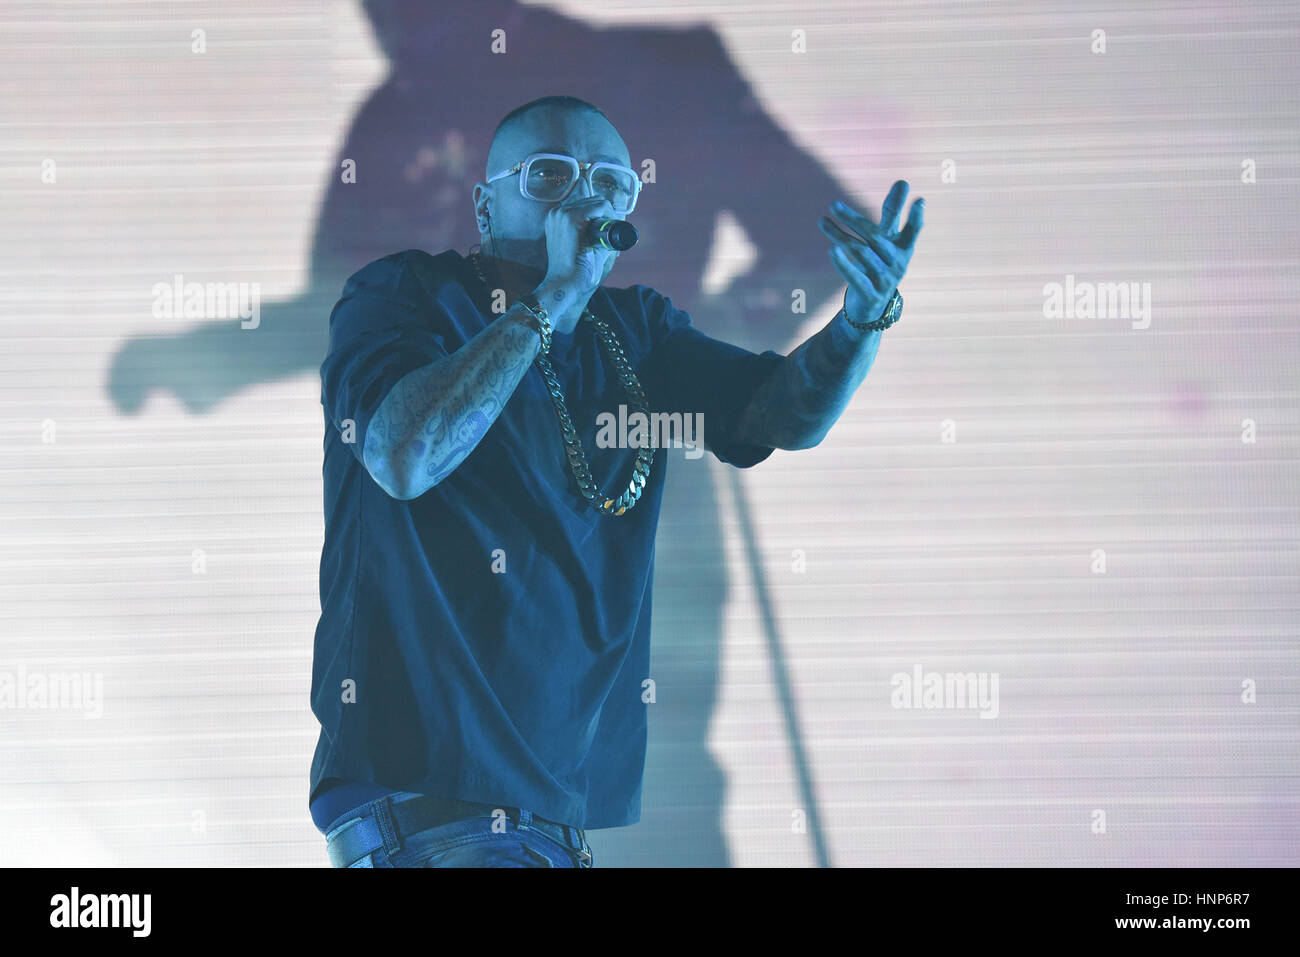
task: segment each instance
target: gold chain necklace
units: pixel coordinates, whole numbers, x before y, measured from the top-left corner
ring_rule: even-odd
[[[536,361],[543,376],[555,406],[570,468],[581,494],[591,507],[603,514],[617,516],[631,509],[639,499],[647,482],[656,448],[651,444],[637,450],[632,477],[627,487],[617,499],[605,498],[596,486],[578,435],[568,412],[559,378],[546,352],[539,352]],[[627,359],[621,344],[609,323],[594,314],[588,305],[581,318],[592,323],[607,361],[611,364],[621,385],[631,398],[634,412],[642,412],[648,427],[651,421],[644,392]],[[482,255],[476,252],[468,256],[482,285],[490,288],[482,266]]]

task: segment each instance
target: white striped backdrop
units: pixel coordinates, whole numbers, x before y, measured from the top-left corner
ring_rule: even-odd
[[[1297,82],[1300,11],[1293,3],[726,2],[575,0],[548,8],[594,26],[709,25],[769,117],[831,174],[877,204],[896,177],[927,198],[927,224],[903,289],[908,303],[853,404],[820,448],[775,455],[751,471],[675,460],[660,531],[652,676],[657,680],[642,823],[590,835],[599,865],[1298,865],[1298,478]],[[0,681],[74,671],[102,681],[102,714],[10,704],[0,711],[0,864],[327,866],[322,840],[306,813],[307,774],[318,728],[308,704],[321,532],[319,359],[284,377],[224,368],[201,348],[146,348],[198,323],[151,315],[151,286],[178,273],[260,283],[262,302],[298,300],[323,327],[331,302],[305,296],[318,213],[357,110],[384,78],[387,62],[355,2],[8,2],[0,13]],[[891,676],[921,670],[998,675],[998,714],[891,706]],[[1150,326],[1121,317],[1046,319],[1044,284],[1149,283]],[[753,247],[723,214],[707,273],[717,289],[753,262]],[[777,347],[787,351],[830,319],[835,302],[790,319]],[[696,491],[711,476],[721,537],[697,533]],[[188,383],[229,375],[222,402],[184,402]],[[725,596],[717,615],[697,611],[701,580]],[[808,242],[822,244],[813,207],[803,212]],[[207,52],[191,52],[193,29],[205,30]],[[269,333],[261,351],[290,348]]]

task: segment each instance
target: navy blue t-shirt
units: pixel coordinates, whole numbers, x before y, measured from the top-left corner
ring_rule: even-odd
[[[401,377],[458,349],[497,317],[469,261],[453,249],[436,255],[409,249],[375,261],[351,276],[330,318],[329,351],[323,364],[325,537],[320,570],[321,616],[315,636],[311,702],[322,728],[311,769],[309,801],[339,780],[372,786],[349,792],[367,795],[389,789],[528,809],[545,818],[585,829],[631,825],[639,820],[647,731],[646,705],[655,534],[669,460],[684,450],[660,447],[640,501],[621,517],[599,514],[583,500],[572,479],[553,402],[537,364],[529,368],[486,435],[447,478],[410,502],[392,498],[373,480],[361,460],[367,429],[380,402]],[[704,335],[668,299],[647,286],[597,289],[588,306],[612,325],[654,411],[703,414],[703,443],[719,460],[744,468],[766,459],[773,450],[732,440],[733,421],[784,357],[773,351],[757,354]],[[550,354],[592,473],[608,498],[621,494],[631,476],[636,448],[598,448],[596,415],[631,402],[609,371],[590,322],[554,335]],[[339,807],[320,812],[322,830]],[[705,467],[700,459],[673,467]]]

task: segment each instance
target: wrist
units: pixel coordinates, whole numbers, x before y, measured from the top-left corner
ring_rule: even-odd
[[[892,327],[899,319],[901,315],[903,300],[900,292],[896,287],[884,308],[880,316],[872,320],[856,320],[849,316],[847,305],[847,289],[845,295],[845,300],[838,315],[843,317],[848,324],[857,330],[868,332],[878,332]]]
[[[516,302],[499,321],[504,321],[526,333],[528,338],[538,346],[537,351],[533,357],[542,352],[542,347],[546,340],[537,319],[523,304]]]
[[[538,301],[553,316],[562,313],[572,306],[578,297],[578,290],[571,282],[548,277],[540,284],[531,291]]]
[[[521,320],[535,330],[539,337],[539,351],[543,354],[548,352],[555,326],[555,320],[550,311],[539,299],[535,293],[525,293],[517,299],[515,304],[521,312]]]
[[[534,289],[532,295],[536,297],[536,302],[548,313],[554,332],[571,333],[577,325],[587,299],[570,281],[548,279]]]

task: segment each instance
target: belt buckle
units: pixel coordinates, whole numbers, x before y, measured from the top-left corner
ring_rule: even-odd
[[[593,856],[589,849],[590,846],[586,838],[584,829],[574,828],[574,832],[580,845],[576,850],[577,855],[580,867],[589,867],[593,866]]]
[[[531,815],[531,827],[546,833],[569,849],[577,858],[580,866],[590,866],[594,856],[589,852],[584,832],[579,828]]]

